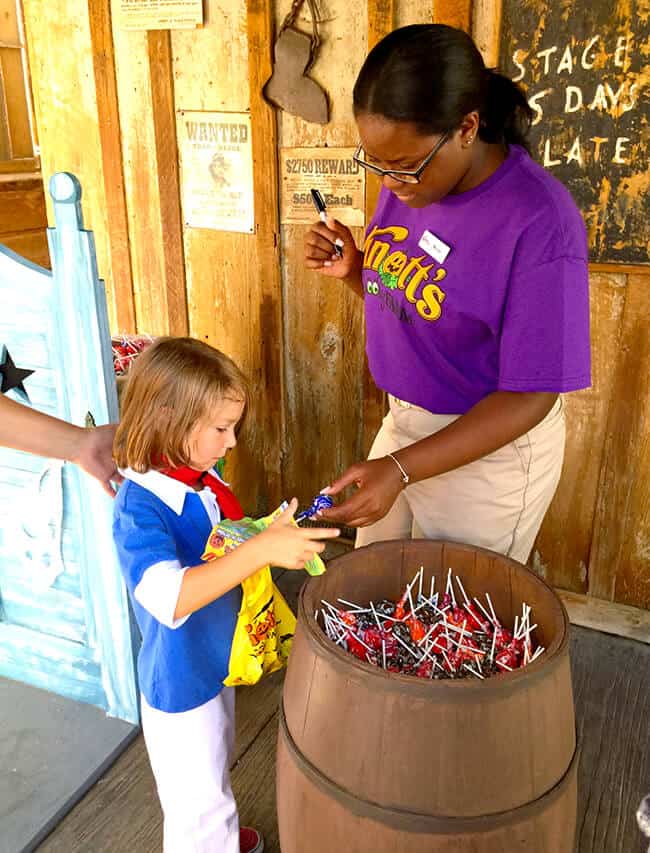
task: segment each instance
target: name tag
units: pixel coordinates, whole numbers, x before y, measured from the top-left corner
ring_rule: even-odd
[[[427,252],[436,261],[441,264],[445,261],[451,249],[450,245],[445,244],[442,240],[426,229],[422,235],[418,244],[420,248]]]

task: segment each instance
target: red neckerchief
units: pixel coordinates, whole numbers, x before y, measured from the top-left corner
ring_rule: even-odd
[[[175,468],[162,468],[160,472],[193,488],[200,483],[207,487],[215,494],[222,516],[227,519],[236,520],[243,518],[244,514],[242,507],[233,492],[220,480],[211,473],[198,471],[188,466],[183,466]]]

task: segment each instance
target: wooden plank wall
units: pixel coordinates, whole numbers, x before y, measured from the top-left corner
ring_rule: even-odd
[[[251,418],[237,453],[235,467],[247,474],[234,480],[246,504],[262,511],[281,500],[281,439],[284,410],[283,397],[281,300],[277,202],[275,117],[260,95],[261,86],[270,73],[271,16],[269,3],[250,2],[247,9],[240,5],[208,2],[204,29],[185,32],[126,32],[113,25],[122,132],[130,237],[133,248],[137,328],[152,334],[189,334],[207,341],[231,355],[252,378],[255,400],[255,419]],[[183,227],[180,206],[178,153],[176,143],[176,115],[180,110],[251,111],[253,122],[253,151],[255,163],[255,236]]]
[[[89,4],[83,0],[43,3],[38,0],[27,0],[23,5],[35,111],[42,154],[42,175],[46,186],[55,171],[70,171],[78,177],[83,187],[83,203],[86,227],[94,231],[102,276],[106,282],[110,324],[115,329],[117,320],[105,193],[99,118],[93,63]],[[51,205],[48,198],[48,221],[53,224]]]
[[[50,264],[46,233],[47,222],[43,184],[39,172],[32,173],[14,173],[0,174],[0,242],[18,254],[43,267],[49,268]]]
[[[23,64],[23,52],[24,46],[18,21],[16,0],[0,0],[0,161],[15,158],[29,158],[33,156],[33,148],[28,95],[25,86],[25,70]]]
[[[501,0],[320,0],[322,48],[310,74],[327,91],[331,106],[330,122],[322,127],[268,107],[260,92],[270,73],[273,38],[290,7],[288,0],[205,0],[205,26],[195,31],[131,33],[117,28],[108,0],[24,0],[34,88],[45,175],[62,168],[78,173],[84,187],[87,224],[95,230],[101,273],[108,285],[113,330],[196,335],[230,353],[252,377],[255,391],[254,412],[231,467],[233,481],[250,511],[262,511],[295,493],[305,502],[350,463],[363,457],[384,411],[383,395],[374,388],[365,367],[361,305],[340,285],[304,271],[302,263],[303,226],[279,226],[278,165],[280,148],[306,146],[354,146],[357,140],[351,107],[351,87],[368,48],[393,27],[432,19],[469,28],[490,65],[497,65]],[[534,551],[533,564],[552,584],[575,593],[650,608],[649,426],[648,276],[645,268],[602,267],[591,270],[594,388],[567,396],[566,407],[570,428],[563,479]],[[175,117],[179,110],[251,111],[255,191],[255,235],[246,235],[182,227]],[[378,185],[367,180],[366,210],[372,210]],[[298,27],[309,33],[310,18],[303,10]]]
[[[24,42],[18,16],[19,10],[16,0],[0,0],[0,243],[36,264],[45,267],[50,266],[46,232],[47,224],[44,193],[39,168],[38,158],[34,156],[34,146],[30,116],[30,94],[23,61]]]

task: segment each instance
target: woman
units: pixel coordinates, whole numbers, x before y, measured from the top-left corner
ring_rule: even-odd
[[[359,527],[356,544],[406,537],[446,538],[486,547],[525,562],[559,481],[566,433],[560,393],[590,386],[587,244],[583,220],[565,187],[530,159],[525,141],[532,115],[523,93],[511,80],[487,68],[471,38],[461,31],[435,24],[404,27],[389,34],[369,54],[354,86],[354,110],[361,142],[354,158],[368,171],[381,176],[382,188],[361,252],[347,227],[331,220],[314,225],[306,237],[306,266],[343,281],[364,299],[369,368],[377,385],[389,394],[389,411],[375,440],[368,461],[353,465],[326,490],[334,496],[353,483],[359,490],[340,505],[321,514],[324,519]],[[333,252],[336,238],[344,244],[342,259]]]

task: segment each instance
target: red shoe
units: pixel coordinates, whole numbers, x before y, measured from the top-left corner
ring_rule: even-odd
[[[247,827],[242,827],[240,830],[240,849],[241,853],[261,853],[264,849],[264,843],[261,834],[254,829]]]

